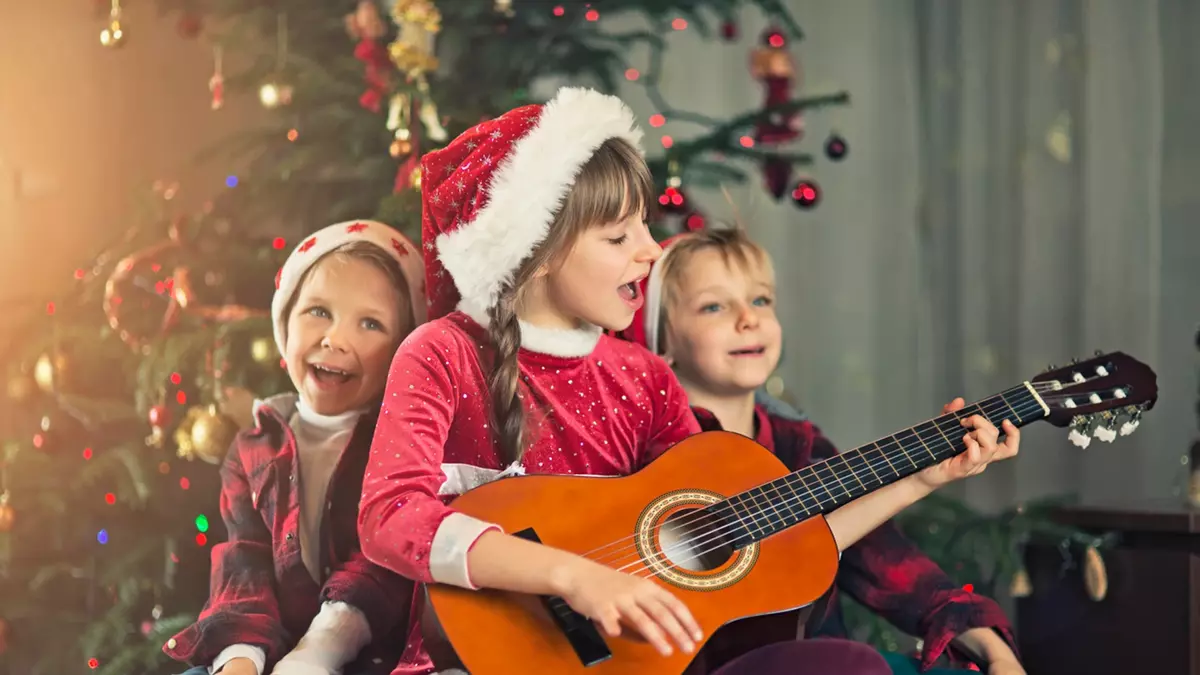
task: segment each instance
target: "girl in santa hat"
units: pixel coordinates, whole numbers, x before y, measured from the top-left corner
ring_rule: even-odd
[[[328,226],[305,239],[291,254],[277,275],[272,310],[275,338],[296,391],[255,403],[255,427],[240,432],[222,467],[221,515],[228,529],[228,540],[213,547],[210,599],[196,622],[169,640],[164,649],[172,658],[195,666],[185,675],[328,675],[387,675],[400,657],[407,623],[407,603],[395,601],[413,595],[413,582],[368,561],[358,547],[356,521],[363,474],[390,360],[401,340],[425,319],[424,268],[417,246],[385,224],[368,221],[354,221]]]
[[[749,437],[781,458],[790,471],[836,456],[837,450],[818,428],[796,411],[779,410],[768,397],[755,398],[779,364],[783,334],[774,309],[776,298],[775,277],[770,255],[737,227],[682,234],[668,240],[646,283],[646,303],[624,336],[663,356],[678,377],[704,430],[726,429]],[[902,629],[922,639],[921,668],[928,668],[946,652],[956,664],[977,660],[995,675],[1022,675],[1010,623],[996,602],[958,586],[886,518],[940,486],[983,469],[989,459],[1002,459],[1017,454],[1020,432],[1005,419],[1005,443],[976,443],[978,436],[995,437],[995,427],[981,415],[965,420],[976,429],[965,440],[968,452],[833,510],[826,518],[842,552],[836,583],[802,629],[804,634],[846,636],[837,591],[846,592]],[[797,635],[797,613],[755,619],[710,645],[709,656],[715,661],[724,661],[767,636],[788,641]],[[943,414],[964,408],[962,398],[944,407]]]
[[[403,342],[393,362],[363,488],[359,525],[363,550],[370,560],[420,582],[558,596],[613,637],[625,626],[636,630],[664,654],[695,651],[702,635],[687,606],[661,585],[563,551],[526,541],[447,506],[453,497],[492,480],[526,473],[619,476],[635,472],[699,428],[682,388],[665,362],[642,347],[606,334],[628,327],[643,302],[640,284],[662,252],[643,221],[653,190],[633,113],[617,98],[584,89],[564,88],[547,104],[522,107],[468,130],[445,148],[423,157],[423,236],[431,320]],[[721,673],[829,673],[827,651],[838,653],[836,672],[846,675],[889,673],[880,655],[863,645],[791,642],[759,650],[723,667]],[[420,623],[414,620],[408,650],[395,675],[427,674],[435,670],[423,643]],[[699,660],[691,672],[711,671]],[[422,616],[416,604],[409,615]]]

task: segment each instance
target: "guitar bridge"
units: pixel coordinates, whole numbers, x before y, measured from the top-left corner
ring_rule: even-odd
[[[586,617],[572,609],[560,596],[540,596],[541,601],[568,642],[584,667],[591,667],[612,658],[612,652],[593,622]],[[540,539],[532,528],[513,533],[513,535],[540,544]]]

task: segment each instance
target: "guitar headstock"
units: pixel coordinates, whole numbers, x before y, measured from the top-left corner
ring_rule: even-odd
[[[1142,413],[1155,405],[1158,393],[1156,373],[1145,364],[1121,352],[1098,353],[1083,361],[1075,360],[1065,367],[1052,366],[1030,382],[1049,409],[1046,420],[1056,426],[1071,429],[1069,437],[1079,447],[1088,447],[1093,436],[1109,443],[1119,435],[1128,435],[1137,428]]]

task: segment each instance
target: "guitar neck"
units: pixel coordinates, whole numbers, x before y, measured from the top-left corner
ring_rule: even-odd
[[[772,535],[816,515],[829,513],[847,503],[963,452],[965,448],[962,438],[968,431],[960,421],[977,414],[983,416],[999,428],[1005,418],[1020,428],[1047,415],[1043,403],[1029,384],[1025,383],[963,408],[814,464],[713,505],[712,509],[730,524],[730,542],[739,548]]]

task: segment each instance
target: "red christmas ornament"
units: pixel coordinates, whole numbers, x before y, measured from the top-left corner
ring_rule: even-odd
[[[802,71],[786,48],[786,40],[782,32],[776,29],[769,29],[764,33],[761,46],[751,52],[750,71],[753,77],[763,82],[765,95],[764,108],[770,108],[784,104],[791,100],[793,88],[799,88],[802,83]],[[781,143],[800,138],[803,128],[803,122],[799,112],[773,112],[756,124],[754,136],[756,142],[770,144]]]
[[[848,151],[848,145],[844,138],[833,132],[826,141],[825,146],[825,152],[828,158],[835,161],[839,161],[845,157]]]
[[[721,34],[724,40],[732,42],[738,38],[738,25],[736,21],[730,19],[723,22],[721,26]]]
[[[387,28],[380,14],[377,4],[371,0],[360,0],[355,11],[345,16],[345,26],[348,34],[358,41],[354,51],[355,58],[364,64],[366,87],[359,100],[361,106],[372,112],[379,112],[384,97],[390,85],[390,74],[393,67],[387,49],[379,41],[387,34]]]
[[[148,418],[149,424],[153,427],[161,428],[169,424],[170,418],[169,408],[162,404],[158,404],[151,407],[148,412]]]
[[[684,219],[684,226],[687,231],[694,232],[704,230],[706,226],[706,219],[704,215],[698,211],[694,211],[686,216]]]
[[[791,194],[794,203],[799,207],[807,210],[816,206],[820,199],[821,193],[819,186],[810,179],[803,179],[797,183]]]
[[[687,201],[685,195],[681,190],[675,187],[667,186],[659,196],[657,201],[661,212],[665,214],[676,214],[685,212]]]
[[[780,200],[788,191],[791,184],[792,166],[790,162],[774,157],[769,157],[764,160],[763,171],[765,186],[769,194],[773,196],[776,201]]]

